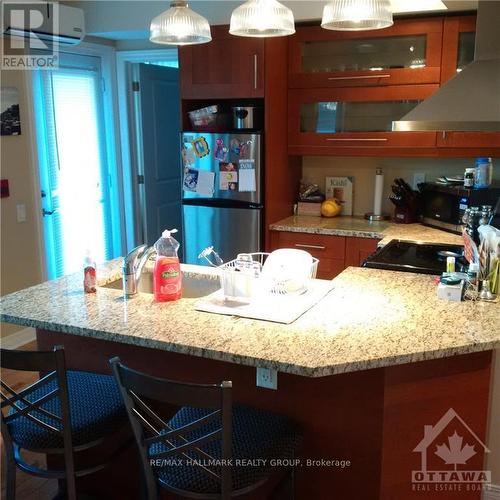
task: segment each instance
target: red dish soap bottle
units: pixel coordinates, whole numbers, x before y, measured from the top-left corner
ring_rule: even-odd
[[[171,235],[177,232],[177,229],[163,231],[162,235],[154,246],[157,253],[153,276],[154,288],[154,297],[157,302],[174,301],[180,299],[182,295],[182,278],[179,259],[177,254],[180,244]]]
[[[83,284],[85,293],[96,293],[96,264],[91,254],[90,250],[87,250],[85,255],[84,262],[84,279]]]

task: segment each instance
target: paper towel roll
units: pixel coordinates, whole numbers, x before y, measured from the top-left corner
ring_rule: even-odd
[[[373,215],[382,215],[382,209],[383,187],[384,177],[383,173],[381,169],[376,169],[375,183],[374,198],[374,202]]]

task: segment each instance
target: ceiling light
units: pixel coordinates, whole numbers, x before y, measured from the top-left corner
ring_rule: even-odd
[[[448,10],[447,6],[440,0],[418,0],[417,2],[414,0],[390,0],[391,7],[392,13],[401,13],[418,12],[431,11]]]
[[[331,0],[324,8],[321,26],[326,29],[344,31],[354,31],[378,29],[389,27],[393,24],[393,18],[389,0]]]
[[[276,0],[249,0],[234,10],[231,17],[229,33],[236,36],[253,37],[275,37],[292,35],[295,31],[293,12],[288,8],[280,3]]]
[[[187,1],[183,0],[175,0],[170,3],[170,8],[152,20],[150,28],[150,41],[155,43],[171,45],[188,45],[205,43],[211,41],[211,36],[210,27],[207,19],[196,13],[188,7]]]

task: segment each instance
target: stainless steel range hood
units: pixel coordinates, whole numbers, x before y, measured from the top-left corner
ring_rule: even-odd
[[[478,5],[476,28],[475,57],[474,61],[431,96],[417,106],[399,121],[393,121],[393,131],[500,131],[500,0],[479,0]]]

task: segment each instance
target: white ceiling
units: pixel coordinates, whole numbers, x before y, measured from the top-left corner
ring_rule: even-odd
[[[75,0],[66,2],[81,7],[85,12],[87,34],[117,40],[147,39],[149,35],[149,25],[153,17],[169,8],[169,0]],[[192,0],[189,4],[191,8],[208,19],[211,25],[228,24],[232,10],[243,2],[243,0]],[[281,0],[293,10],[296,22],[317,20],[321,19],[322,11],[326,0]],[[477,6],[477,0],[442,0],[448,9],[454,11],[475,10]],[[421,0],[391,0],[402,6],[405,11],[411,11],[419,6]]]

